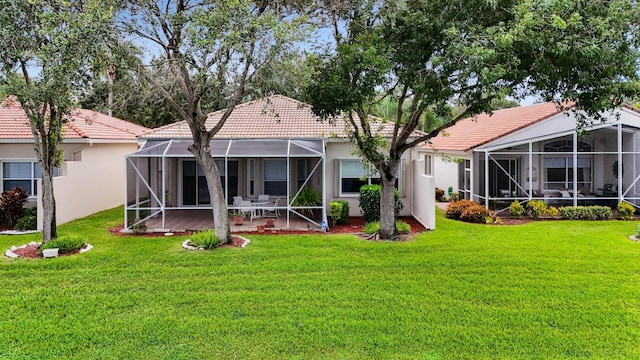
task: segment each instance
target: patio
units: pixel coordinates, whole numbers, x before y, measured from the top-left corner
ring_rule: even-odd
[[[162,215],[157,215],[146,220],[146,225],[149,230],[160,231],[192,231],[213,228],[213,218],[211,209],[191,210],[172,209],[166,211],[165,220],[165,228],[162,227]],[[292,215],[289,220],[289,227],[287,227],[287,217],[273,218],[274,222],[274,227],[269,230],[281,230],[285,229],[292,230],[308,230],[311,225],[308,221]],[[233,217],[229,216],[229,223],[231,232],[242,232],[257,231],[257,225],[264,225],[267,221],[263,218],[258,218],[251,221],[247,216],[244,220],[243,225],[234,225]],[[313,229],[318,229],[314,225]]]

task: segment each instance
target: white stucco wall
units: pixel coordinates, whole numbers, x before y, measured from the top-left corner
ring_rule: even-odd
[[[56,219],[58,225],[107,209],[123,204],[124,199],[125,155],[135,152],[138,144],[115,144],[96,144],[83,148],[80,161],[68,161],[63,164],[63,176],[54,178],[54,193],[56,201]],[[38,213],[42,212],[41,200],[39,196]],[[37,225],[41,227],[40,218]],[[37,187],[41,187],[40,181]]]
[[[419,169],[424,169],[424,160],[413,160],[413,177],[412,179],[414,191],[413,193],[412,216],[428,229],[432,230],[436,228],[435,215],[435,177],[426,175]]]
[[[345,200],[349,202],[350,210],[350,216],[362,216],[360,209],[357,195],[352,197],[339,196],[339,160],[348,159],[358,159],[358,156],[352,154],[353,146],[350,142],[327,142],[326,147],[326,180],[327,200],[326,207],[329,208],[329,202],[336,200]],[[403,188],[401,198],[404,208],[399,215],[406,216],[411,215],[411,206],[412,186],[410,166],[411,152],[407,151],[402,158],[403,173],[401,179]]]

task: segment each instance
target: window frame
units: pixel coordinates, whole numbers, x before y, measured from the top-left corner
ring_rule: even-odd
[[[36,160],[30,159],[9,159],[0,161],[0,189],[2,192],[11,190],[14,188],[5,188],[5,181],[29,181],[30,185],[30,189],[22,189],[27,192],[29,199],[34,199],[38,197],[37,190],[37,182],[41,177],[36,177],[36,167],[40,167],[40,163]],[[30,164],[30,177],[15,177],[9,178],[5,176],[5,164],[9,164],[12,163],[26,163]],[[59,176],[59,168],[54,166],[53,176],[55,177]],[[42,175],[42,168],[40,172]]]
[[[342,174],[343,168],[342,164],[346,161],[353,162],[357,162],[362,164],[362,160],[358,158],[344,158],[342,159],[337,159],[339,163],[338,166],[338,171],[337,178],[338,182],[337,186],[339,187],[338,192],[339,197],[350,198],[354,198],[359,196],[359,192],[343,192],[343,179],[345,179]],[[366,177],[366,185],[377,184],[381,184],[380,176],[376,170],[374,176],[370,175]],[[402,170],[403,166],[401,161],[398,167],[398,174],[396,184],[396,188],[402,193],[401,187],[403,182],[402,177],[403,172]],[[347,179],[356,179],[350,177]],[[361,169],[366,170],[364,167]]]
[[[287,196],[288,186],[288,180],[289,176],[288,163],[287,158],[266,158],[262,160],[262,193],[270,195],[279,196],[283,197]],[[270,161],[284,162],[284,179],[267,179],[266,173],[267,165]],[[280,194],[273,193],[269,193],[266,189],[267,189],[267,182],[284,183],[284,193]]]

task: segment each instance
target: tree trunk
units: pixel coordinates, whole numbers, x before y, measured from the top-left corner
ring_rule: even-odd
[[[42,219],[42,244],[43,244],[57,237],[56,210],[53,185],[53,164],[48,166],[44,163],[48,161],[41,161],[40,163],[43,167],[41,183],[42,187],[42,204],[43,208]]]
[[[379,235],[381,239],[393,239],[396,234],[396,230],[395,223],[396,219],[395,206],[395,184],[397,177],[397,164],[391,166],[387,174],[380,170],[381,180],[380,218],[380,228]]]
[[[225,244],[231,241],[231,235],[228,220],[228,214],[225,196],[220,179],[219,171],[210,152],[209,140],[207,136],[201,136],[197,138],[203,139],[197,142],[194,136],[194,144],[188,148],[194,155],[198,164],[202,167],[206,180],[212,206],[215,233],[221,244]]]

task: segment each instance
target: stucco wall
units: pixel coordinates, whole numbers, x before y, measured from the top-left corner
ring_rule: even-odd
[[[350,216],[361,216],[357,194],[355,197],[341,197],[339,193],[339,160],[346,159],[358,159],[358,156],[352,154],[353,147],[352,143],[329,142],[326,145],[326,186],[327,192],[326,201],[327,199],[326,207],[329,208],[329,202],[336,200],[348,200],[350,207]],[[403,164],[402,185],[403,189],[401,198],[404,208],[399,215],[406,216],[411,215],[411,206],[412,186],[410,166],[411,152],[407,151],[402,158]]]
[[[427,176],[418,169],[424,169],[424,160],[413,160],[413,186],[414,186],[412,215],[428,229],[434,230],[436,226],[435,219],[435,180],[433,176]]]
[[[107,209],[123,204],[124,199],[125,155],[135,152],[138,144],[95,144],[82,150],[81,161],[69,161],[64,163],[65,175],[54,178],[54,192],[56,200],[57,214],[57,223],[62,224]],[[39,196],[38,214],[42,211],[41,200]],[[39,181],[38,188],[42,187]]]

